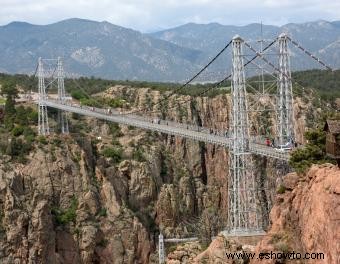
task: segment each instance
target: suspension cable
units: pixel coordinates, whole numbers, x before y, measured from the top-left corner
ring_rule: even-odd
[[[246,42],[244,42],[247,47],[248,47],[258,55],[257,57],[259,57],[264,61],[270,66],[278,72],[283,74],[286,77],[292,81],[292,83],[296,85],[301,87],[303,90],[307,89],[293,78],[288,76],[276,67],[270,62],[265,58],[263,57],[261,53],[258,52]],[[247,64],[251,63],[252,59],[251,61],[247,61],[249,62]],[[327,67],[333,71],[330,67],[326,66]],[[272,43],[273,45],[274,43],[277,39]]]
[[[231,44],[232,43],[232,39],[219,53],[196,74],[190,79],[185,83],[179,87],[175,89],[169,94],[165,97],[163,98],[152,106],[153,107],[160,104],[164,101],[166,100],[176,93],[184,88],[188,85],[194,80],[211,65]],[[123,115],[128,114],[132,114],[140,112],[143,112],[148,109],[144,108],[142,109],[136,110],[132,112],[124,113],[123,114]]]
[[[172,96],[177,92],[185,87],[196,78],[215,61],[231,44],[232,42],[231,40],[210,62],[197,73],[197,74],[184,84],[178,88],[174,90],[168,95],[153,105],[153,107],[160,104]],[[200,93],[194,96],[201,96],[216,88],[220,86],[226,81],[231,78],[232,74],[230,74],[213,86],[206,89]],[[76,80],[72,78],[73,83],[81,90],[85,93],[84,94],[91,98],[96,102],[99,103],[96,99],[91,96],[78,84],[77,80]],[[145,107],[144,109],[134,110],[136,111],[122,113],[121,115],[128,115],[140,112],[143,112],[147,110]],[[244,64],[244,68],[258,57],[261,55],[258,53],[250,60],[246,63]],[[277,40],[278,39],[275,39],[263,49],[262,53],[271,47]],[[181,103],[185,103],[191,100],[191,97],[190,99],[182,101]],[[159,110],[155,111],[147,112],[149,113],[156,113],[161,111]]]
[[[195,96],[195,97],[199,97],[202,96],[212,90],[219,87],[226,81],[232,77],[232,74],[230,74],[213,86],[208,88],[196,95]],[[276,38],[262,50],[262,53],[260,53],[256,52],[256,55],[245,63],[243,66],[244,67],[245,67],[251,63],[257,58],[260,56],[262,56],[261,54],[271,47],[277,40],[277,38]],[[186,103],[192,100],[191,96],[190,98],[186,100],[182,100],[181,103],[182,104]],[[158,113],[161,111],[159,110],[155,110],[147,113]],[[171,107],[173,108],[167,108],[167,110],[170,110],[176,107]],[[171,95],[166,98],[173,96]]]
[[[256,54],[256,56],[255,56],[245,64],[244,63],[244,67],[245,67],[249,64],[253,62],[257,57],[264,57],[262,56],[264,52],[268,49],[274,44],[275,44],[278,39],[279,38],[275,38],[274,40],[263,49],[261,53],[258,52],[254,49],[246,42],[244,42],[245,44],[246,45],[253,50]]]
[[[198,97],[201,96],[202,96],[212,90],[219,87],[226,81],[232,77],[232,74],[230,74],[213,86],[206,89],[200,93],[194,96]],[[263,49],[261,54],[271,47],[277,40],[277,38],[276,38]],[[244,66],[245,67],[255,60],[256,58],[260,56],[260,53],[257,53],[255,56],[242,66]],[[191,98],[189,98],[189,99],[181,101],[181,104],[187,103],[189,101],[193,99]],[[159,110],[155,110],[147,113],[157,113],[161,111]],[[232,41],[228,43],[224,50],[232,43]],[[165,98],[167,99],[173,95],[173,93],[169,95]],[[158,103],[154,105],[154,106],[160,103],[159,101]],[[171,109],[175,108],[176,107],[172,107]],[[135,113],[136,112],[131,112],[131,113]],[[131,114],[130,113],[126,113],[129,114]],[[220,52],[221,53],[224,51]],[[216,58],[218,57],[217,55]],[[169,108],[167,109],[169,110]]]
[[[302,51],[307,55],[316,61],[327,69],[333,71],[335,70],[331,68],[331,67],[327,65],[317,57],[315,56],[310,52],[301,46],[299,43],[287,36],[287,39],[291,41],[291,43]]]
[[[184,84],[178,88],[177,88],[165,97],[152,106],[153,107],[160,104],[172,96],[177,92],[185,87],[196,78],[215,61],[231,44],[232,42],[231,40],[211,61],[194,76],[188,81]],[[211,87],[209,87],[195,96],[197,97],[202,96],[212,90],[219,87],[225,82],[229,79],[231,78],[232,74],[229,74],[229,75]],[[276,38],[269,44],[263,49],[262,53],[257,52],[255,49],[253,49],[256,54],[253,58],[247,61],[244,65],[244,67],[245,67],[251,63],[258,57],[262,57],[262,54],[274,44],[277,40],[277,38]],[[86,95],[91,98],[98,103],[100,102],[96,100],[96,99],[89,95],[78,83],[74,78],[70,78],[76,86]],[[147,110],[146,108],[142,109],[141,109],[130,112],[123,113],[120,115],[128,115]],[[193,99],[191,98],[182,101],[181,104],[183,104]],[[161,111],[159,110],[155,110],[147,113],[158,113]],[[172,109],[176,107],[173,107],[169,109]]]
[[[36,76],[38,69],[39,65],[38,62],[34,73],[32,76],[35,77],[36,77]]]
[[[272,63],[264,57],[263,58],[263,53],[261,53],[259,52],[248,43],[244,41],[245,46],[246,46],[250,49],[256,54],[264,61],[278,72],[282,73],[281,72],[280,69],[279,69]],[[281,74],[284,74],[288,79],[291,78],[284,73]]]

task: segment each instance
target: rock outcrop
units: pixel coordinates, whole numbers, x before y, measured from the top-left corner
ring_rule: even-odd
[[[329,164],[323,165],[313,165],[306,175],[298,175],[294,173],[287,174],[284,178],[282,193],[277,195],[275,203],[270,215],[271,227],[266,236],[257,246],[256,250],[257,254],[267,252],[286,253],[290,252],[301,253],[303,258],[305,253],[324,253],[324,259],[319,259],[299,260],[287,260],[279,263],[320,263],[335,264],[340,263],[340,250],[339,246],[340,236],[340,170],[336,166]],[[250,263],[278,263],[279,260],[269,259],[262,260],[254,260]]]
[[[118,127],[122,133],[114,134],[109,124],[89,118],[77,118],[71,120],[71,131],[73,124],[77,133],[83,135],[52,136],[47,139],[47,143],[37,141],[34,149],[27,158],[27,164],[18,164],[3,157],[0,162],[0,263],[155,263],[155,238],[160,230],[167,236],[186,237],[196,231],[192,222],[196,221],[207,208],[213,208],[221,217],[226,217],[228,191],[228,151],[223,148],[171,136],[162,135],[124,126]],[[154,117],[160,117],[179,122],[201,125],[216,130],[227,132],[229,125],[230,95],[220,95],[213,98],[198,97],[190,102],[188,95],[172,95],[165,105],[152,106],[166,95],[156,90],[144,88],[136,89],[117,86],[106,91],[103,95],[107,98],[117,98],[125,100],[133,109],[141,109],[149,106],[154,113]],[[266,179],[258,178],[261,183],[268,179],[268,189],[258,195],[263,205],[267,208],[271,205],[278,182],[277,175],[283,172],[276,169],[276,162],[272,160],[260,159],[258,175],[267,175]],[[274,116],[251,116],[254,123],[252,129],[259,129],[265,125],[273,125]],[[117,146],[122,149],[121,160],[103,156],[102,151],[108,147]],[[305,120],[301,111],[306,111],[303,107],[296,109],[300,119],[298,133],[305,130]],[[211,258],[206,253],[203,258]],[[179,106],[179,101],[186,101]]]
[[[275,199],[275,203],[270,214],[271,228],[256,247],[239,244],[220,235],[215,238],[206,250],[202,252],[198,242],[181,245],[168,255],[167,263],[172,264],[189,263],[193,264],[204,263],[251,263],[256,264],[265,263],[269,264],[284,263],[312,263],[336,264],[340,262],[339,236],[340,232],[340,169],[331,163],[323,165],[313,165],[305,175],[299,175],[295,173],[290,173],[284,176],[282,185]],[[245,259],[228,259],[227,253],[251,253],[255,256],[243,255]],[[293,253],[297,253],[293,255],[282,255]]]
[[[212,242],[207,249],[202,252],[201,245],[197,242],[193,242],[178,246],[174,251],[168,254],[166,264],[199,264],[203,263],[216,264],[244,264],[249,263],[249,257],[245,254],[247,253],[242,247],[242,245],[233,240],[228,240],[224,235],[218,235]],[[238,254],[239,258],[235,257],[233,258],[228,254]]]
[[[71,137],[63,137],[63,145],[56,146],[55,142],[61,143],[57,138],[51,138],[46,145],[42,145],[32,152],[26,164],[0,163],[0,262],[8,264],[17,263],[142,263],[148,263],[149,256],[154,246],[152,237],[147,229],[130,210],[124,209],[123,201],[116,190],[118,186],[114,184],[114,179],[120,176],[119,171],[102,169],[104,165],[97,165],[93,152],[91,142],[84,140],[81,148]]]

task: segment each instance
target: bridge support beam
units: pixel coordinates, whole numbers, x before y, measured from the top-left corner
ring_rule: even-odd
[[[164,241],[164,237],[162,233],[160,233],[159,236],[158,250],[159,258],[159,264],[164,264],[165,262],[165,254]]]
[[[277,112],[278,118],[278,138],[279,144],[283,144],[294,141],[293,113],[293,101],[292,86],[290,64],[290,60],[288,46],[289,37],[283,33],[278,37],[279,51],[279,61],[278,84],[277,83],[278,91],[278,108]]]
[[[234,36],[232,43],[233,48],[232,55],[232,81],[231,85],[232,97],[232,120],[230,129],[231,133],[230,152],[228,202],[228,224],[227,233],[239,235],[252,234],[262,230],[259,211],[257,206],[256,195],[255,177],[252,164],[252,156],[249,150],[249,138],[248,117],[246,91],[243,55],[243,40],[238,36]]]
[[[58,56],[57,65],[57,77],[58,95],[58,99],[61,103],[65,103],[66,98],[65,94],[64,79],[64,75],[62,59],[59,57]],[[60,126],[61,131],[63,134],[68,133],[69,133],[68,121],[67,116],[67,112],[62,110],[58,110],[58,122]]]
[[[43,63],[41,58],[39,58],[38,63],[38,90],[39,94],[38,113],[38,134],[41,135],[49,135],[49,127],[47,111],[47,107],[45,103],[43,101],[47,99],[46,95],[45,78]]]

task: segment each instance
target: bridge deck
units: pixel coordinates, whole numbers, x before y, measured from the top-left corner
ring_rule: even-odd
[[[40,103],[56,109],[62,110],[96,118],[122,124],[129,125],[158,132],[190,139],[213,144],[229,148],[231,139],[228,138],[221,133],[217,134],[212,134],[208,128],[200,127],[177,123],[176,122],[160,120],[153,123],[153,119],[130,114],[121,114],[117,111],[113,110],[109,113],[104,109],[97,108],[77,105],[78,104],[62,103],[60,101],[48,99],[50,100],[41,100]],[[265,156],[288,161],[290,155],[286,152],[281,152],[271,147],[253,142],[249,144],[249,151],[254,154]],[[37,100],[35,103],[39,103]]]

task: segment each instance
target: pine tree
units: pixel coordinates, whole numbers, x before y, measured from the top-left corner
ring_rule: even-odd
[[[4,112],[4,119],[6,127],[10,129],[14,126],[13,125],[16,113],[15,104],[15,99],[18,95],[18,91],[15,83],[11,81],[6,81],[8,82],[3,83],[1,89],[1,93],[2,95],[6,95],[6,100]]]

